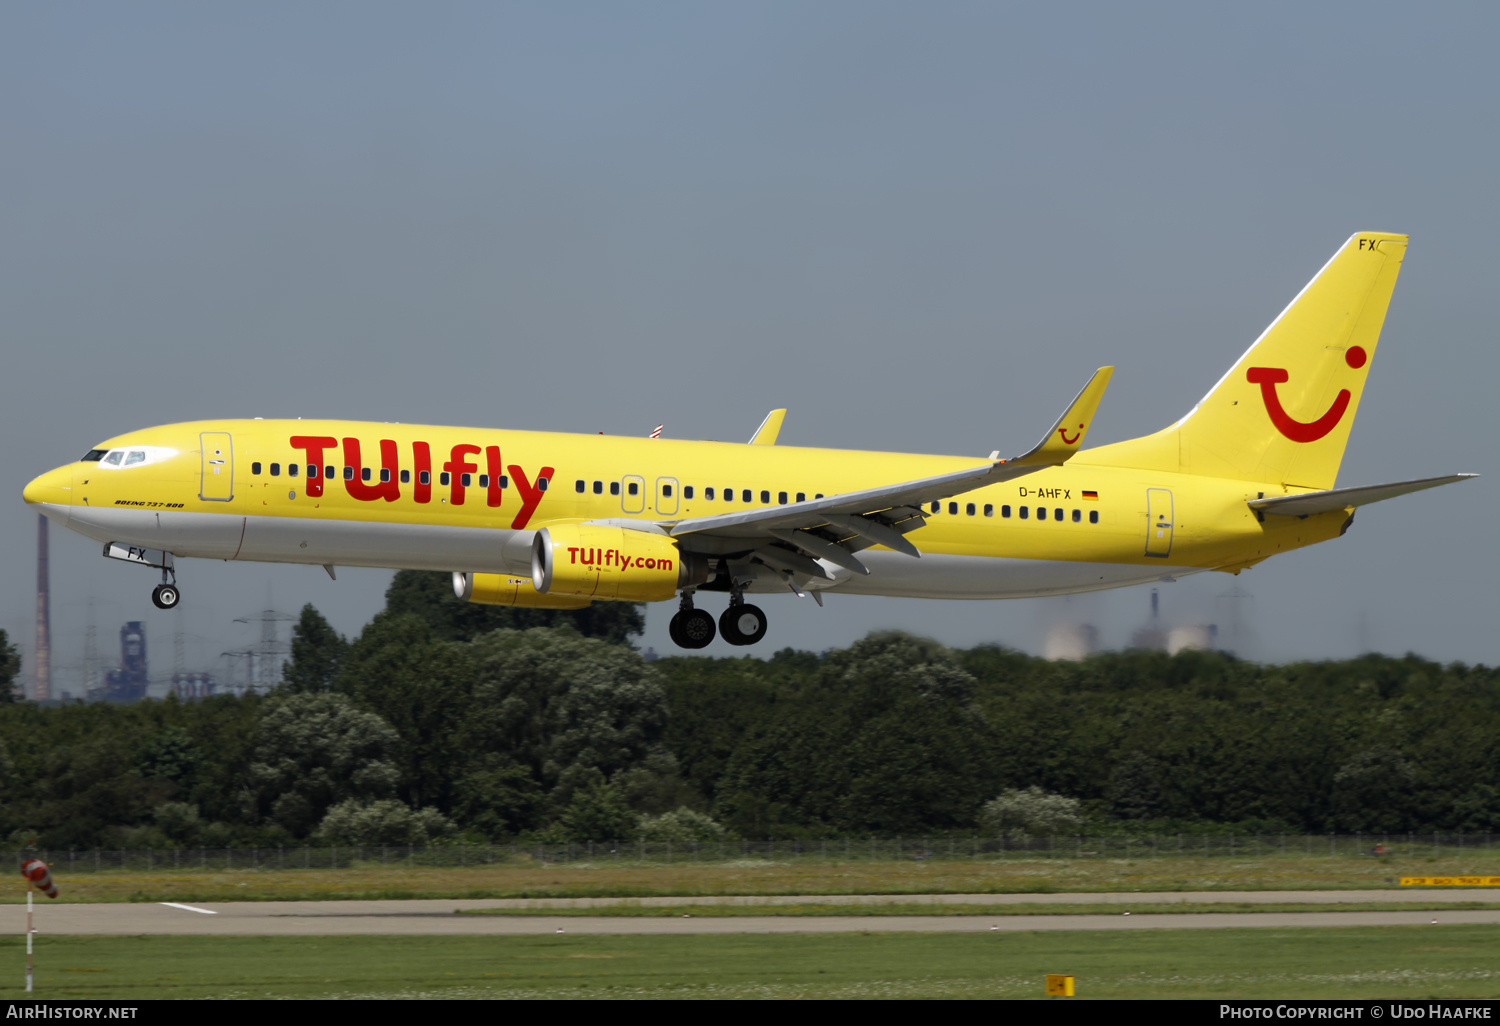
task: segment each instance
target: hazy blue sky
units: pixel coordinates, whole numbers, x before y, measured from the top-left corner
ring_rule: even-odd
[[[1494,441],[1500,96],[1492,60],[1500,13],[1494,4],[885,4],[855,3],[8,4],[0,8],[0,429],[0,536],[7,567],[0,621],[31,653],[35,519],[19,496],[29,478],[130,427],[197,418],[301,415],[533,428],[742,439],[772,406],[790,407],[783,443],[978,454],[1030,445],[1094,366],[1119,365],[1092,442],[1154,431],[1186,411],[1352,231],[1404,231],[1413,239],[1339,481],[1346,485],[1473,470],[1486,479],[1365,509],[1347,537],[1229,578],[1213,573],[1160,588],[1171,621],[1225,620],[1224,592],[1239,584],[1256,657],[1341,657],[1365,648],[1492,663],[1497,659]],[[121,620],[145,619],[160,670],[180,625],[194,665],[248,639],[231,621],[272,601],[290,612],[309,600],[352,632],[380,605],[385,572],[184,562],[182,613],[150,607],[151,572],[101,559],[95,542],[53,531],[57,688],[77,662],[90,597],[106,654]],[[769,597],[770,633],[762,648],[842,646],[872,628],[898,625],[962,645],[991,639],[1038,652],[1050,621],[1087,618],[1120,645],[1146,615],[1148,592],[1139,588],[1078,599],[969,604],[830,596],[827,606]],[[646,643],[667,650],[664,606],[651,609]]]

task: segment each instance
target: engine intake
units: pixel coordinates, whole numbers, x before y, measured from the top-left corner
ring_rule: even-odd
[[[673,598],[679,589],[706,583],[711,570],[706,556],[682,552],[677,543],[665,535],[597,525],[560,525],[540,530],[533,544],[532,582],[537,592],[549,595],[567,595],[620,601],[659,601]]]
[[[533,608],[572,609],[586,608],[592,603],[587,599],[564,595],[545,595],[536,591],[530,578],[504,574],[454,572],[453,577],[453,588],[456,596],[462,600],[479,604]]]

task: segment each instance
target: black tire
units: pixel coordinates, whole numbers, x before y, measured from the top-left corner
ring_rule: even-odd
[[[705,611],[700,608],[677,613],[669,624],[669,634],[678,646],[687,649],[702,649],[711,643],[715,636],[714,619]]]
[[[154,588],[151,597],[154,605],[160,609],[169,610],[177,606],[180,601],[180,592],[175,584],[161,584]]]
[[[731,606],[719,617],[719,631],[724,640],[732,645],[745,646],[754,644],[763,639],[767,631],[767,620],[763,612],[759,607],[746,603]]]

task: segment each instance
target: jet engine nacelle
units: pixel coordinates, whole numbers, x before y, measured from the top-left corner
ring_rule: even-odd
[[[588,599],[564,595],[545,595],[536,591],[530,578],[504,574],[454,572],[453,577],[453,588],[457,597],[469,602],[481,604],[533,608],[566,609],[583,609],[591,604]]]
[[[705,583],[710,573],[709,561],[702,555],[682,552],[677,543],[666,535],[599,525],[559,525],[540,530],[533,544],[532,582],[539,593],[627,601],[659,601],[673,598],[679,589]]]

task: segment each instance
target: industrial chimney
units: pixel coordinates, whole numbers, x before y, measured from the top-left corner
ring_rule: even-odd
[[[50,597],[47,517],[38,515],[37,596],[35,654],[35,682],[34,697],[38,702],[50,700]]]

